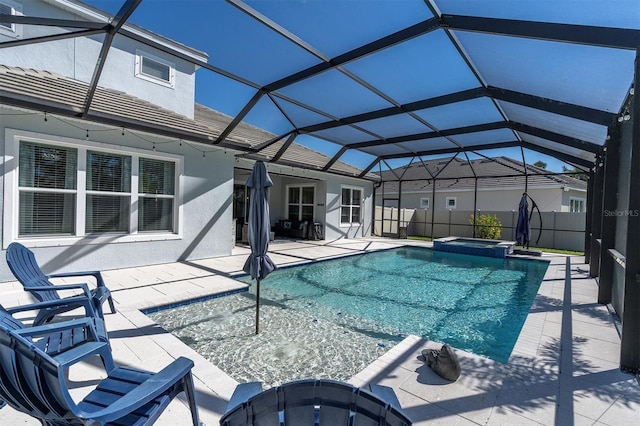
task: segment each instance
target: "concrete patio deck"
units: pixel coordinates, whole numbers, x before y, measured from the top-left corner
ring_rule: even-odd
[[[544,255],[550,265],[508,363],[503,364],[458,350],[463,374],[456,383],[446,382],[433,373],[423,361],[419,351],[425,348],[440,348],[438,343],[410,336],[352,378],[350,382],[358,386],[371,382],[392,386],[406,412],[416,425],[441,424],[474,425],[615,425],[636,423],[640,409],[640,386],[636,377],[620,372],[618,368],[620,338],[613,318],[606,307],[596,303],[597,283],[590,278],[583,257]],[[193,370],[201,420],[206,425],[216,425],[237,382],[145,316],[139,310],[235,290],[245,286],[231,277],[240,272],[249,251],[247,247],[235,247],[232,256],[102,272],[116,302],[117,313],[105,315],[116,363],[157,371],[179,356],[189,357],[196,363]],[[270,256],[279,266],[290,265],[401,245],[431,245],[418,241],[369,238],[333,241],[276,242],[270,246]],[[70,378],[77,387],[76,395],[80,397],[101,374],[96,365],[86,364],[71,372]],[[17,282],[0,283],[0,303],[7,307],[31,302],[30,297]],[[189,423],[188,410],[182,399],[173,402],[158,421],[157,425],[181,425]],[[0,425],[37,425],[35,420],[6,406],[0,412]]]

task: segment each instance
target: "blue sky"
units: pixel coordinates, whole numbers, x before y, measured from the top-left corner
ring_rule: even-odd
[[[131,17],[130,22],[207,53],[210,63],[245,79],[264,85],[320,62],[318,56],[332,58],[363,44],[434,16],[422,0],[248,0],[247,4],[291,32],[308,46],[309,51],[294,45],[263,26],[223,0],[144,0]],[[459,58],[443,31],[437,31],[345,65],[346,70],[371,83],[401,103],[411,102],[418,88],[421,99],[479,86],[478,80]],[[506,79],[514,90],[522,90],[517,84],[541,73],[549,74],[567,86],[577,98],[575,102],[603,102],[605,98],[613,105],[594,105],[603,108],[615,108],[621,101],[607,93],[600,99],[592,99],[578,88],[599,84],[603,76],[617,72],[622,83],[607,88],[612,93],[623,93],[624,81],[632,70],[626,65],[615,71],[601,66],[601,55],[612,55],[618,52],[603,52],[585,47],[584,55],[593,73],[579,72],[563,61],[562,47],[538,41],[506,40],[509,44],[486,50],[484,38],[471,33],[464,33],[465,42],[481,53],[477,61],[498,62],[503,76],[493,72],[483,77],[491,84],[491,79]],[[583,0],[561,1],[540,0],[528,2],[524,9],[521,2],[502,0],[441,0],[436,3],[443,13],[495,16],[516,19],[546,20],[589,25],[610,25],[638,28],[640,20],[631,13],[637,0],[611,0],[607,2]],[[330,71],[284,89],[281,93],[337,115],[348,115],[389,106],[387,101],[369,92],[363,97],[363,88],[336,71]],[[238,113],[255,92],[254,88],[205,70],[196,72],[196,101],[232,116]],[[244,120],[276,134],[285,133],[292,127],[279,110],[266,96]],[[457,119],[467,126],[486,121],[487,114],[500,115],[494,105],[487,109],[459,110]],[[315,113],[305,112],[283,100],[281,106],[298,125],[319,121]],[[447,122],[447,118],[457,117],[449,110],[417,112],[420,117],[439,126],[460,127]],[[322,142],[308,136],[299,137],[296,141],[331,156],[340,149],[340,145]],[[561,171],[565,163],[533,151],[525,150],[526,162],[544,161],[552,171]],[[113,14],[121,7],[123,0],[87,0],[90,4]],[[349,152],[343,159],[359,167],[366,167],[374,157]],[[519,147],[483,153],[492,156],[504,155],[522,160]],[[522,54],[518,61],[505,61],[500,50]],[[556,88],[545,86],[543,81],[536,90],[553,95]],[[370,123],[388,132],[393,123]],[[625,53],[613,58],[618,63],[628,63]],[[593,135],[593,129],[582,125],[584,136]],[[426,54],[433,46],[440,46],[436,55]],[[406,57],[412,57],[411,64],[398,65]],[[526,111],[516,110],[523,118],[527,118]],[[362,105],[352,102],[356,97],[362,100]],[[556,61],[545,59],[555,54]],[[328,82],[333,91],[325,91]],[[561,50],[549,54],[551,48]]]

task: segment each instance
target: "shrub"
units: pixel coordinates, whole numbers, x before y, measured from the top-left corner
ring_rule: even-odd
[[[498,219],[496,215],[477,215],[475,222],[476,231],[475,233],[478,238],[489,239],[501,239],[501,230],[502,224]],[[473,225],[474,223],[474,215],[471,215],[470,224]]]

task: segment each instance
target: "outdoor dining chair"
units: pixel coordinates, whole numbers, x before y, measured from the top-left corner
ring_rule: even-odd
[[[40,268],[32,251],[20,243],[13,242],[8,247],[6,253],[6,260],[10,269],[26,291],[29,291],[38,301],[59,301],[64,303],[58,303],[46,308],[41,309],[34,321],[35,326],[48,322],[56,315],[73,310],[84,306],[87,316],[93,316],[87,311],[86,300],[72,297],[61,298],[58,291],[63,290],[82,290],[92,302],[93,307],[100,317],[103,317],[102,304],[108,301],[112,313],[116,312],[109,288],[106,287],[100,271],[68,272],[45,275]],[[55,285],[49,280],[53,278],[87,277],[93,276],[98,286],[90,291],[86,283],[79,283]]]
[[[379,385],[370,385],[369,390],[358,388],[346,383],[327,379],[308,379],[291,382],[263,391],[260,382],[251,382],[238,385],[229,401],[227,410],[219,422],[221,426],[251,425],[258,426],[280,426],[293,425],[300,426],[311,425],[315,426],[322,425],[338,426],[342,425],[363,426],[406,426],[412,424],[411,420],[403,413],[396,395],[392,388]]]
[[[77,404],[71,396],[66,377],[69,369],[73,365],[97,355],[111,357],[109,342],[98,341],[86,342],[56,354],[49,354],[33,338],[51,331],[64,331],[77,327],[83,319],[53,323],[38,327],[21,328],[3,313],[0,322],[0,397],[15,409],[33,416],[46,425],[101,425],[108,424],[149,425],[154,423],[175,396],[184,392],[190,409],[193,425],[199,425],[199,421],[191,370],[194,364],[190,359],[179,357],[157,374],[127,367],[118,367],[107,362],[105,378]]]

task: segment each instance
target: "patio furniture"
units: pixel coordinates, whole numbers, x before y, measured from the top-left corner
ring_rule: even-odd
[[[47,301],[60,301],[65,302],[55,304],[40,311],[34,322],[35,326],[48,322],[56,315],[81,307],[85,307],[87,316],[93,316],[88,310],[85,301],[72,297],[61,298],[57,291],[62,290],[83,290],[93,303],[93,307],[100,317],[103,317],[102,304],[108,301],[112,313],[116,312],[109,288],[106,287],[100,271],[68,272],[45,275],[41,270],[32,251],[19,243],[13,242],[7,247],[6,258],[7,264],[14,275],[23,286],[25,290],[31,292],[35,298],[42,302]],[[55,285],[49,280],[53,278],[81,277],[94,276],[98,287],[89,291],[86,283]]]
[[[106,424],[148,425],[155,422],[174,397],[185,391],[191,414],[193,424],[198,426],[199,422],[191,371],[194,362],[181,356],[157,374],[127,367],[106,366],[107,377],[99,381],[98,386],[77,404],[72,398],[66,380],[68,369],[75,364],[96,355],[111,357],[109,343],[100,341],[85,342],[58,354],[49,354],[32,339],[43,332],[71,330],[86,319],[61,322],[38,327],[21,328],[4,315],[4,321],[0,321],[0,397],[15,409],[39,419],[44,424],[63,425]]]
[[[288,220],[280,220],[274,224],[273,231],[275,232],[275,236],[280,236],[289,238],[304,239],[308,237],[308,221]]]
[[[50,354],[63,352],[70,348],[87,341],[94,341],[109,342],[108,335],[103,318],[95,316],[88,316],[75,320],[63,321],[69,324],[79,324],[74,328],[66,328],[62,327],[61,331],[51,332],[56,329],[47,325],[33,325],[30,330],[42,330],[44,338],[38,341],[37,345]],[[47,301],[7,308],[0,304],[0,323],[12,329],[20,329],[27,328],[23,321],[15,317],[15,314],[19,312],[36,311],[55,305],[56,301]]]
[[[106,369],[111,369],[115,368],[110,349],[104,323],[101,318],[86,318],[27,328],[23,322],[13,316],[15,312],[34,310],[40,308],[42,303],[6,309],[0,304],[0,328],[8,330],[28,330],[30,334],[28,338],[34,346],[52,356],[57,356],[74,348],[87,343],[92,342]],[[34,410],[34,406],[21,396],[20,390],[21,383],[7,373],[10,363],[4,352],[0,352],[0,409],[8,402],[15,408],[19,406],[21,410],[30,414]],[[51,304],[51,302],[44,302],[44,304]]]
[[[403,413],[393,389],[379,385],[370,385],[369,390],[358,388],[346,383],[327,379],[308,379],[286,383],[263,392],[259,382],[251,382],[238,385],[229,402],[227,410],[220,421],[220,426],[249,425],[263,426],[278,425],[329,425],[333,426],[344,425],[382,425],[397,426],[412,425],[411,420]]]

